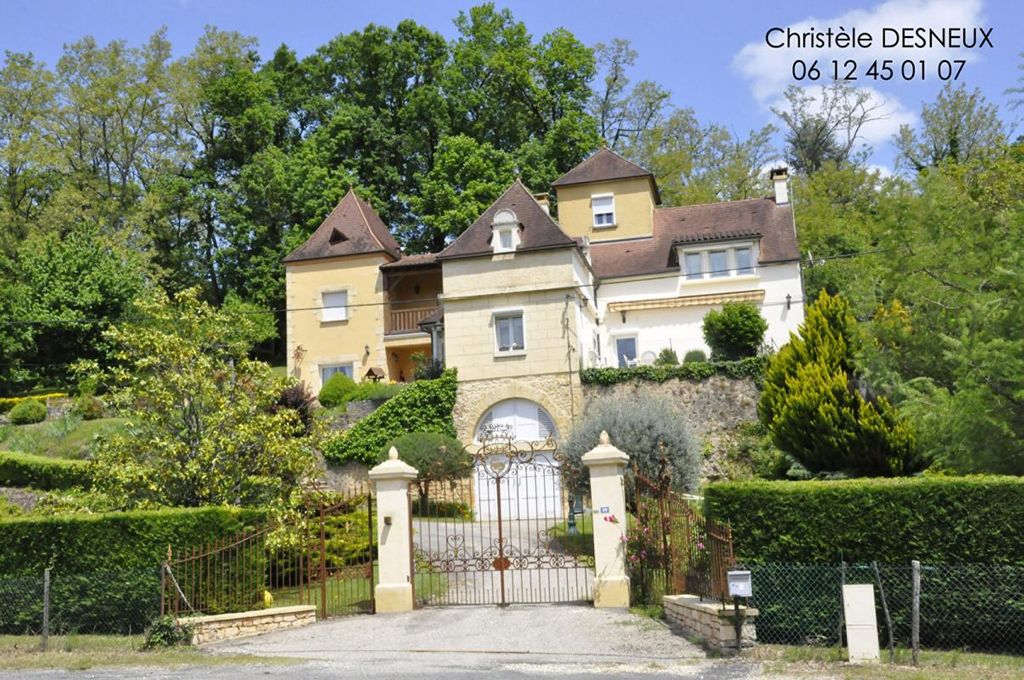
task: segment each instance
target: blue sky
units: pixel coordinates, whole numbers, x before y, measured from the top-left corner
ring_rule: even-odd
[[[765,30],[773,26],[799,25],[861,27],[900,25],[933,27],[979,25],[992,28],[993,49],[971,50],[961,80],[982,90],[988,98],[1005,108],[1005,89],[1015,84],[1024,43],[1024,3],[1017,0],[892,0],[888,2],[779,0],[737,1],[655,1],[509,0],[505,3],[536,37],[563,25],[588,45],[617,38],[628,38],[640,55],[631,77],[656,81],[671,91],[673,104],[693,107],[702,119],[722,123],[741,133],[775,119],[769,110],[791,79],[790,70],[793,58],[857,58],[862,70],[875,58],[925,59],[932,71],[940,58],[961,58],[953,49],[896,53],[877,50],[838,54],[821,51],[769,50],[763,46]],[[189,52],[206,24],[256,37],[265,56],[284,42],[304,57],[335,35],[364,27],[368,22],[390,25],[409,17],[449,37],[454,33],[452,18],[475,2],[307,0],[303,2],[252,0],[0,0],[0,44],[5,50],[30,51],[51,66],[60,56],[62,45],[89,34],[101,42],[122,38],[135,45],[164,25],[178,55]],[[875,96],[884,101],[889,117],[866,131],[877,147],[872,161],[882,166],[891,166],[892,154],[887,141],[900,123],[915,124],[922,101],[931,101],[943,84],[930,73],[926,82],[871,83]],[[1004,111],[1004,116],[1018,134],[1023,131],[1020,118]]]

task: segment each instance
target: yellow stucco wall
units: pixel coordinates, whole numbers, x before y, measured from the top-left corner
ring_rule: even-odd
[[[286,298],[289,311],[287,320],[288,372],[306,383],[315,394],[321,387],[320,366],[353,363],[355,380],[359,382],[371,366],[387,369],[388,363],[383,341],[383,304],[382,275],[378,267],[387,260],[381,255],[354,256],[288,264],[286,270]],[[347,321],[322,322],[322,311],[318,309],[305,310],[322,307],[322,293],[347,289],[349,306]],[[300,345],[305,350],[301,362],[296,363],[295,350]],[[364,351],[367,345],[370,350],[369,355]],[[389,381],[398,377],[387,375]]]
[[[559,187],[557,191],[559,224],[566,233],[574,237],[586,236],[595,241],[650,236],[653,231],[654,198],[648,177],[643,177]],[[616,226],[594,228],[591,196],[600,194],[614,194]]]

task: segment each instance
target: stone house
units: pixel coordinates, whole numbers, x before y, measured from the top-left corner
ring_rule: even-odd
[[[351,190],[304,244],[286,258],[289,370],[316,391],[333,372],[342,371],[358,380],[374,375],[397,381],[412,380],[417,352],[459,369],[459,392],[455,415],[459,439],[471,443],[490,423],[511,426],[519,438],[532,440],[565,434],[584,407],[580,370],[600,366],[630,366],[652,362],[661,348],[673,348],[681,358],[689,349],[707,350],[701,333],[705,312],[731,300],[755,303],[768,323],[767,342],[780,347],[803,320],[803,297],[794,218],[784,169],[771,172],[775,191],[771,197],[662,209],[654,175],[607,149],[601,149],[553,183],[558,209],[558,221],[549,212],[548,193],[534,194],[517,179],[467,230],[438,254],[405,255],[371,207]]]

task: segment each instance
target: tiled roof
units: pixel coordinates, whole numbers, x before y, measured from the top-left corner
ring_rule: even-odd
[[[759,239],[759,264],[799,260],[799,256],[791,204],[777,205],[771,197],[745,200],[656,209],[654,215],[653,236],[619,241],[593,242],[590,250],[595,273],[599,279],[660,273],[676,269],[678,265],[673,246],[682,243],[712,242],[740,239]]]
[[[640,177],[652,177],[652,173],[606,148],[602,148],[558,178],[552,183],[554,187],[617,179]]]
[[[387,227],[372,207],[360,198],[350,189],[328,216],[306,241],[283,259],[285,263],[358,254],[385,253],[396,260],[402,257],[400,249]]]
[[[576,242],[562,231],[561,229],[544,210],[520,180],[515,181],[472,225],[451,244],[436,256],[441,259],[489,255],[493,252],[491,244],[492,224],[496,213],[501,210],[510,210],[515,213],[520,225],[520,242],[516,252],[551,248],[576,246]]]

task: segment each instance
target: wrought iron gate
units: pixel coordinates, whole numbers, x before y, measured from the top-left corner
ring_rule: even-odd
[[[497,604],[564,602],[584,602],[592,600],[593,564],[593,541],[588,518],[582,514],[582,503],[573,503],[563,478],[563,466],[552,442],[538,443],[517,442],[502,433],[492,433],[477,450],[465,450],[462,470],[443,479],[418,481],[411,486],[412,519],[416,599],[418,605]]]

